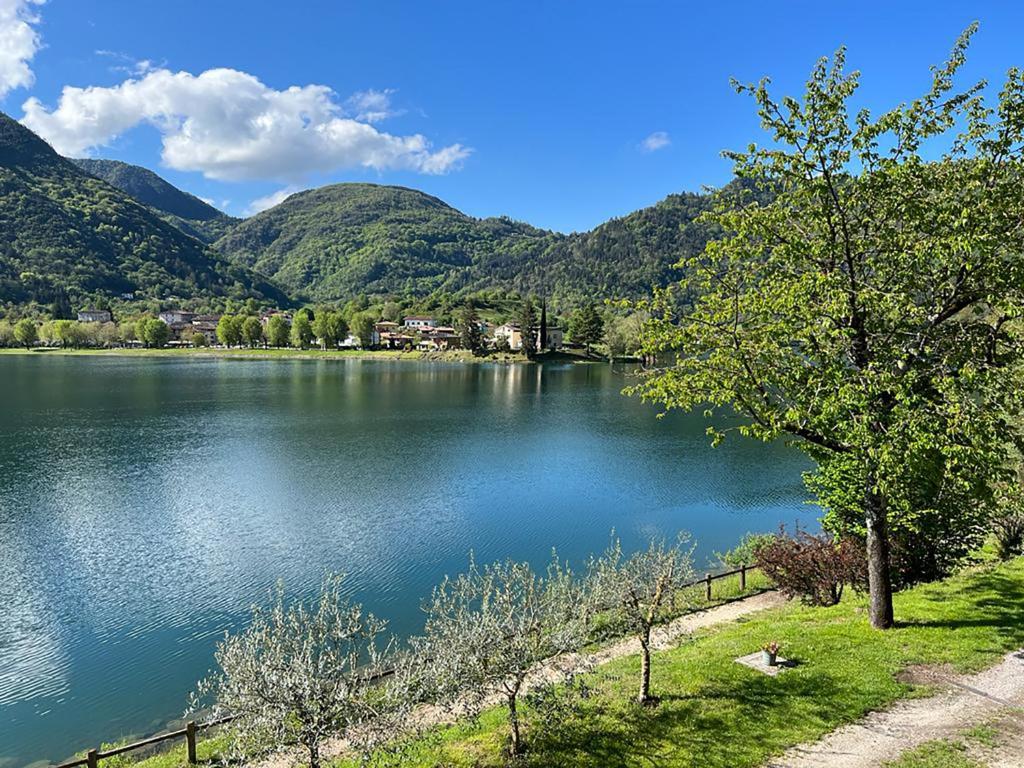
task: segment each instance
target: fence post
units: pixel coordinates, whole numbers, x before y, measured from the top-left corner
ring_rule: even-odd
[[[747,566],[743,563],[740,570],[740,592],[746,592],[746,576]]]
[[[186,723],[186,731],[187,759],[189,764],[197,764],[196,736],[197,728],[195,721],[190,721]]]
[[[706,598],[709,603],[712,599],[712,578],[713,578],[711,573],[706,573]]]
[[[92,749],[87,752],[86,759],[88,768],[97,768],[99,760],[98,757],[98,753],[96,749]]]

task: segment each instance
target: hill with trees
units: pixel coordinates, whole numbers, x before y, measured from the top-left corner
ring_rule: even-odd
[[[638,296],[679,276],[673,266],[681,257],[702,251],[710,231],[693,221],[709,206],[709,196],[696,194],[672,195],[656,205],[605,223],[591,232],[563,235],[504,218],[475,219],[428,195],[408,188],[365,184],[343,183],[294,194],[278,205],[243,222],[215,245],[231,259],[275,278],[284,288],[319,301],[345,300],[356,295],[423,295],[438,291],[460,294],[496,288],[579,300],[595,296]]]
[[[195,196],[179,189],[149,169],[115,160],[99,159],[72,159],[73,163],[86,172],[105,181],[151,209],[161,218],[190,235],[207,243],[211,243],[224,235],[241,221],[222,212]]]
[[[166,222],[131,197],[58,155],[45,141],[9,117],[0,112],[0,303],[12,305],[53,304],[65,315],[72,306],[132,294],[136,298],[209,300],[215,297],[251,299],[287,305],[290,298],[271,283],[246,268],[232,264],[194,238]]]

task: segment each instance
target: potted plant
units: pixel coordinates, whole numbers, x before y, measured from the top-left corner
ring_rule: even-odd
[[[764,645],[762,648],[762,661],[767,666],[776,666],[777,660],[777,655],[780,647],[779,643],[774,641]]]

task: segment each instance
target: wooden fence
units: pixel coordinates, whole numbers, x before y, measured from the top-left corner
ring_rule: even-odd
[[[76,768],[81,765],[90,768],[98,768],[100,760],[145,748],[162,742],[184,738],[186,742],[188,764],[197,764],[197,735],[199,731],[225,724],[234,720],[236,716],[228,716],[204,723],[188,722],[184,728],[104,750],[92,749],[88,751],[85,757],[59,764],[56,768]],[[736,569],[714,574],[708,573],[702,578],[684,585],[681,589],[688,589],[704,585],[704,597],[709,603],[713,598],[712,586],[714,581],[739,575],[739,589],[741,593],[746,591],[747,575],[757,566],[743,566]],[[380,679],[394,674],[392,669],[377,675]]]

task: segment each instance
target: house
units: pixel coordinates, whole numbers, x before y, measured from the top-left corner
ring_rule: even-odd
[[[112,321],[112,316],[110,310],[96,309],[83,309],[77,313],[77,318],[78,322],[89,323],[107,323]]]
[[[291,327],[293,319],[291,313],[280,311],[268,311],[261,314],[260,321],[264,328],[265,328],[272,317],[281,317],[287,326]]]
[[[493,335],[496,344],[503,340],[507,343],[510,350],[517,351],[522,349],[522,335],[520,325],[516,323],[507,323],[496,328]],[[562,329],[556,326],[546,328],[545,344],[540,345],[540,329],[538,325],[532,330],[537,346],[554,350],[561,349],[564,345],[564,333]]]
[[[218,341],[217,332],[217,328],[221,315],[196,315],[191,322],[193,335],[200,335],[204,336],[208,345],[215,345]]]
[[[385,334],[393,334],[397,333],[400,327],[397,322],[389,321],[380,321],[375,323],[372,337],[372,346],[382,346],[382,339]]]
[[[158,318],[163,322],[169,326],[181,323],[186,323],[190,324],[196,316],[196,313],[180,310],[167,310],[159,313]]]
[[[437,326],[437,322],[434,318],[427,316],[408,316],[403,319],[403,325],[407,328],[415,329],[419,330],[427,328],[432,328]]]
[[[383,349],[404,349],[412,347],[416,342],[415,337],[407,333],[397,332],[384,332],[379,334],[377,345]]]
[[[422,331],[416,347],[422,350],[445,350],[461,347],[461,339],[453,327],[439,326]]]

